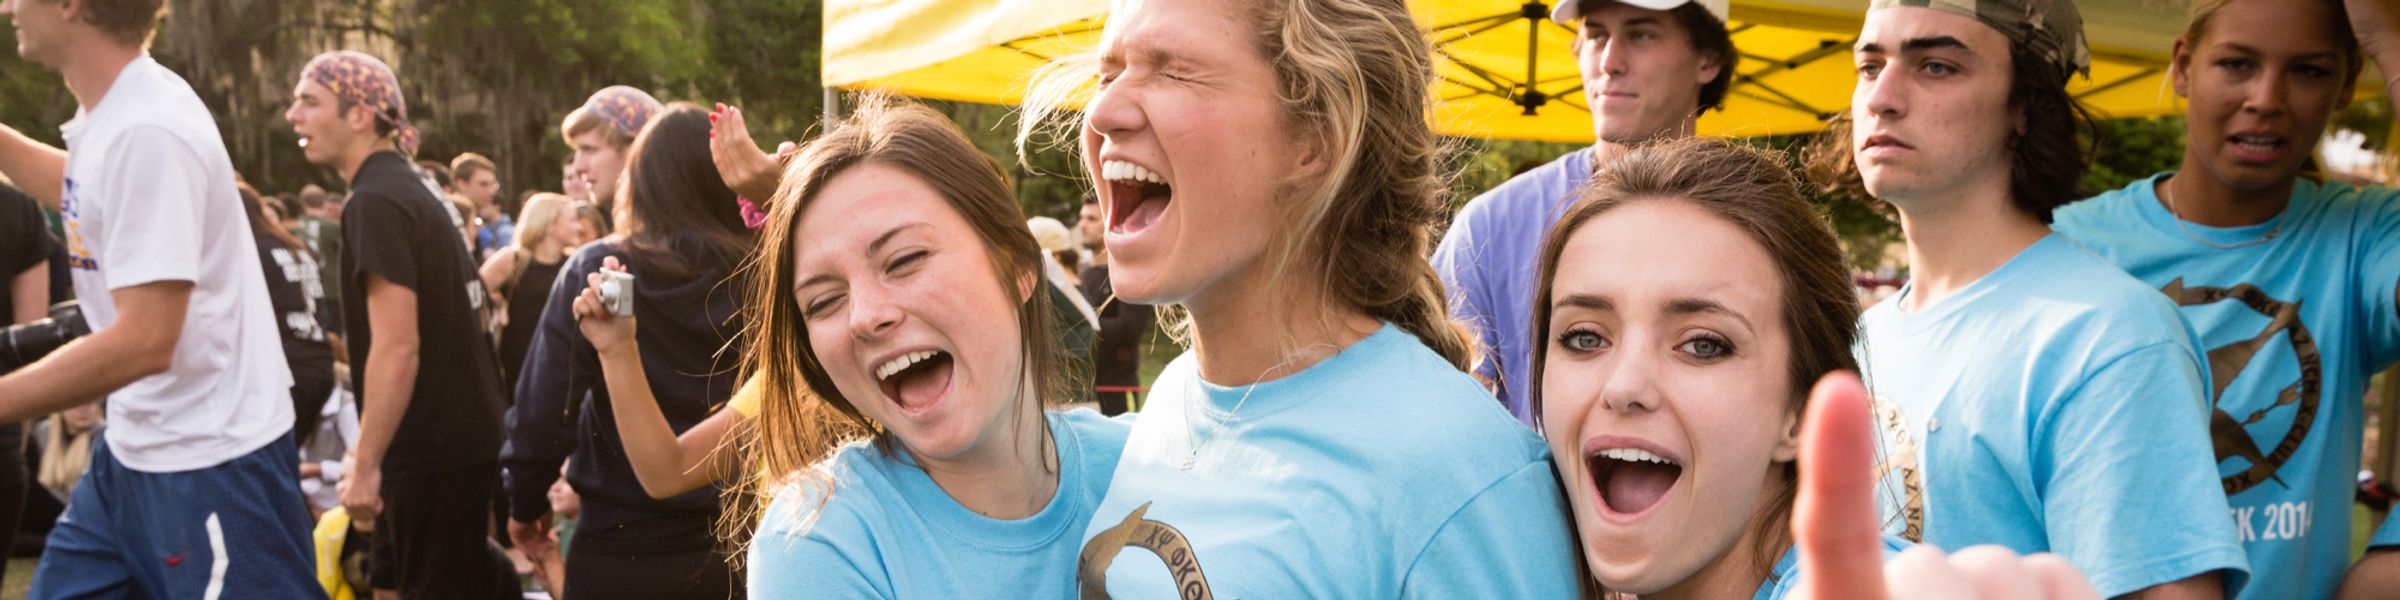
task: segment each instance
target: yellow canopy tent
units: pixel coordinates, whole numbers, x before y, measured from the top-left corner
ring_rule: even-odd
[[[1020,102],[1031,73],[1050,59],[1094,47],[1104,22],[1107,0],[827,0],[824,23],[823,81],[829,88],[888,91],[911,96],[1001,104]],[[1433,119],[1436,130],[1452,136],[1589,143],[1593,135],[1578,73],[1568,46],[1574,31],[1546,20],[1549,4],[1540,0],[1411,0],[1418,18],[1436,44],[1439,106]],[[1825,118],[1847,109],[1855,78],[1849,55],[1867,0],[1733,0],[1730,28],[1741,58],[1725,108],[1700,119],[1702,134],[1751,136],[1819,130]],[[2093,59],[2090,78],[2075,80],[2071,92],[2104,117],[2148,116],[2181,112],[2164,78],[2172,41],[2184,22],[2181,3],[2152,0],[2082,0]],[[2360,81],[2382,81],[2370,73]]]

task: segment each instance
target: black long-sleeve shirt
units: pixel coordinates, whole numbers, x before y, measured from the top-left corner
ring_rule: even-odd
[[[560,464],[573,455],[567,479],[581,496],[582,509],[576,542],[577,550],[593,549],[612,554],[691,549],[714,543],[709,528],[719,512],[715,486],[658,501],[650,498],[633,472],[617,429],[596,348],[579,332],[571,306],[606,257],[615,256],[635,275],[636,340],[651,389],[671,427],[679,433],[705,420],[737,388],[737,354],[719,352],[742,330],[738,307],[742,287],[725,281],[736,265],[733,259],[694,266],[695,276],[681,281],[643,273],[641,260],[630,260],[617,240],[586,245],[565,263],[553,287],[518,383],[504,462],[512,519],[529,522],[550,512],[546,491],[557,478]],[[682,257],[705,256],[695,244]]]
[[[1152,328],[1155,317],[1153,307],[1115,299],[1107,268],[1103,265],[1083,269],[1081,276],[1081,288],[1086,299],[1098,312],[1100,327],[1093,337],[1091,359],[1095,369],[1093,379],[1095,386],[1136,386],[1140,384],[1141,340]]]

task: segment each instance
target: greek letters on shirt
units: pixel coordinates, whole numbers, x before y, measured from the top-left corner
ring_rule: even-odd
[[[1106,588],[1106,572],[1123,548],[1142,547],[1162,561],[1176,583],[1178,596],[1186,600],[1213,600],[1213,594],[1198,560],[1185,536],[1171,525],[1145,518],[1150,503],[1145,503],[1130,513],[1119,523],[1095,536],[1085,544],[1078,562],[1081,597],[1085,600],[1104,600],[1109,597]]]
[[[1911,431],[1898,404],[1880,396],[1872,396],[1870,404],[1876,423],[1883,433],[1877,437],[1877,460],[1871,476],[1878,487],[1878,503],[1884,506],[1880,513],[1887,516],[1884,531],[1914,542],[1923,542],[1925,503],[1921,467],[1923,440]]]

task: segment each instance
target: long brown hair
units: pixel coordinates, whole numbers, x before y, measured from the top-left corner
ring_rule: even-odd
[[[265,207],[260,194],[247,183],[237,183],[236,188],[245,210],[248,224],[255,237],[269,237],[291,250],[314,258],[315,254],[303,243],[288,232],[267,222],[264,211]]]
[[[1791,334],[1788,410],[1801,411],[1813,383],[1828,372],[1858,369],[1851,349],[1858,338],[1859,307],[1839,243],[1828,225],[1803,198],[1796,179],[1778,154],[1712,138],[1692,137],[1637,149],[1600,170],[1577,201],[1546,236],[1540,257],[1538,292],[1534,299],[1531,340],[1544,340],[1550,330],[1553,284],[1569,237],[1591,219],[1620,207],[1644,201],[1678,201],[1690,203],[1742,229],[1774,259],[1780,285],[1781,322]],[[1784,465],[1787,485],[1770,497],[1753,538],[1759,542],[1757,571],[1769,573],[1788,540],[1788,524],[1799,468],[1796,462]],[[1544,404],[1541,386],[1548,344],[1536,344],[1531,364],[1531,401],[1537,420]]]
[[[629,204],[630,220],[620,224],[628,257],[647,278],[658,274],[678,281],[705,273],[704,265],[734,263],[750,253],[754,237],[741,218],[737,196],[720,177],[711,157],[709,113],[690,103],[676,102],[648,122],[627,152],[621,204]]]
[[[1404,0],[1243,0],[1256,51],[1269,60],[1285,122],[1300,142],[1333,159],[1328,175],[1288,210],[1267,256],[1274,269],[1269,295],[1293,276],[1313,277],[1331,305],[1302,308],[1320,311],[1346,306],[1401,327],[1456,366],[1467,368],[1474,355],[1471,337],[1447,315],[1443,287],[1427,260],[1434,231],[1448,215],[1447,184],[1441,165],[1446,149],[1428,126],[1433,71],[1430,47]],[[1020,150],[1044,132],[1065,139],[1065,130],[1082,123],[1063,117],[1067,106],[1085,90],[1097,61],[1093,54],[1063,58],[1041,70],[1028,97],[1017,140]]]
[[[835,385],[809,341],[808,324],[792,291],[796,287],[797,239],[801,216],[835,177],[868,163],[901,169],[932,188],[967,221],[990,253],[995,281],[1013,293],[1022,277],[1040,278],[1041,255],[1003,170],[943,116],[925,107],[868,98],[854,114],[802,148],[785,172],[764,227],[764,242],[753,264],[750,296],[745,306],[751,347],[745,367],[758,381],[764,395],[749,448],[760,472],[777,479],[754,481],[739,497],[761,502],[797,473],[797,483],[821,486],[820,498],[830,495],[830,481],[806,477],[806,468],[825,458],[843,441],[867,435],[887,454],[896,448],[882,426],[867,419]],[[1045,286],[1021,299],[1013,324],[1019,330],[1024,361],[1020,378],[1038,395],[1024,400],[1020,419],[1041,419],[1041,398],[1066,398],[1077,385],[1068,374],[1066,354]],[[1040,441],[1046,454],[1052,449],[1046,433]]]

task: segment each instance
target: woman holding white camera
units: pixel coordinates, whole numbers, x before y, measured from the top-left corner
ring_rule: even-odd
[[[530,554],[538,554],[557,542],[548,529],[548,490],[564,460],[574,457],[565,476],[584,504],[565,578],[578,597],[673,598],[727,598],[739,594],[710,529],[719,512],[714,488],[654,500],[643,490],[612,420],[613,410],[597,350],[577,327],[571,304],[605,263],[623,264],[631,275],[630,300],[642,326],[637,333],[649,386],[670,425],[680,432],[701,422],[730,397],[737,383],[732,355],[720,353],[740,332],[738,265],[755,240],[743,224],[734,192],[720,179],[710,158],[708,112],[679,103],[653,119],[631,145],[620,197],[629,206],[619,234],[581,247],[565,264],[544,313],[518,383],[508,448],[503,455],[511,508],[510,536]]]

